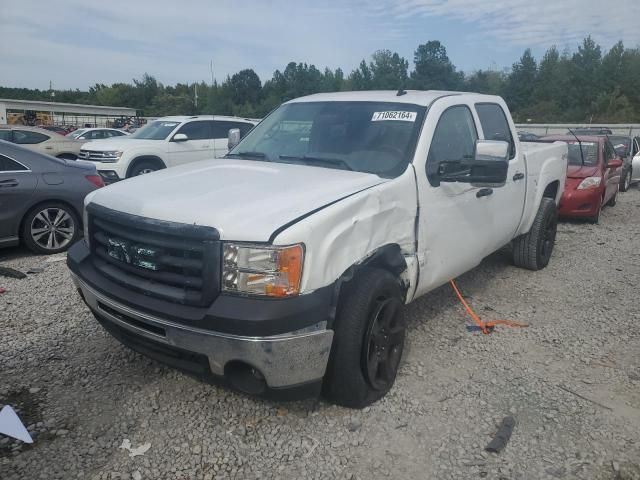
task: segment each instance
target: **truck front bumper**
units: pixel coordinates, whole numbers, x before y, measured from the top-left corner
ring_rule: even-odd
[[[325,371],[332,343],[333,331],[317,326],[293,332],[268,336],[242,336],[223,333],[182,324],[132,308],[94,289],[71,271],[72,279],[85,302],[105,329],[124,344],[141,353],[197,375],[224,377],[235,387],[252,394],[263,394],[259,386],[264,383],[264,390],[287,389],[311,384],[319,386]]]

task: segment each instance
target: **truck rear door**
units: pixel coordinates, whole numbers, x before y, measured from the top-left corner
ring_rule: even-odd
[[[492,188],[492,193],[488,198],[488,206],[491,210],[491,232],[487,232],[491,237],[492,251],[500,248],[511,241],[521,221],[525,202],[526,188],[526,168],[524,155],[519,149],[519,145],[514,136],[515,128],[509,124],[510,113],[497,103],[475,103],[475,109],[481,129],[480,136],[486,140],[500,140],[509,142],[510,146],[509,165],[506,182],[503,186]]]

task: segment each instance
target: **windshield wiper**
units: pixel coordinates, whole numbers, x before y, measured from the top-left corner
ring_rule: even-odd
[[[228,153],[227,152],[226,157],[240,157],[255,158],[266,159],[267,158],[265,153],[257,151],[242,151],[244,152],[232,153]]]
[[[341,159],[311,156],[303,155],[305,156],[284,155],[280,155],[279,158],[285,160],[301,161],[306,164],[311,165],[315,163],[323,163],[328,165],[340,167],[347,170],[352,171],[354,170],[347,162]]]

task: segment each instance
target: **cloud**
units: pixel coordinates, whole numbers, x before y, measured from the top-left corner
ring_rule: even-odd
[[[209,64],[213,60],[216,79],[220,80],[244,68],[253,68],[264,81],[291,61],[313,63],[319,68],[343,68],[347,74],[363,59],[379,48],[390,48],[409,58],[417,45],[431,39],[440,39],[455,56],[460,68],[495,61],[509,65],[527,46],[540,50],[553,44],[574,47],[589,33],[606,48],[621,38],[627,46],[637,46],[639,39],[640,0],[614,0],[615,5],[603,5],[602,0],[329,0],[313,3],[309,0],[248,0],[240,3],[232,0],[158,0],[152,1],[112,0],[97,3],[84,0],[69,0],[44,8],[41,0],[21,0],[2,10],[0,25],[4,41],[0,43],[0,85],[47,88],[50,79],[57,88],[86,88],[96,83],[128,82],[147,71],[165,84],[210,80]]]
[[[506,42],[513,46],[536,47],[547,47],[553,45],[574,45],[589,34],[607,47],[620,40],[633,47],[638,46],[640,39],[640,2],[636,0],[614,0],[608,4],[598,0],[397,0],[377,0],[366,2],[371,11],[376,12],[381,16],[391,17],[393,22],[412,23],[417,19],[437,19],[455,21],[453,28],[457,28],[461,35],[465,35],[469,26],[473,27],[474,36],[477,32],[486,37]]]

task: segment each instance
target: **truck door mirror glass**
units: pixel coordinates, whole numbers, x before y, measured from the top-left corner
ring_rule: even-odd
[[[440,182],[454,182],[480,184],[505,184],[507,176],[510,142],[491,140],[476,140],[474,152],[473,160],[469,161],[455,162],[442,162],[439,166]]]
[[[233,128],[228,130],[228,150],[230,150],[240,143],[241,135],[240,129],[236,128]]]
[[[182,133],[176,133],[178,134],[174,135],[173,140],[175,142],[181,142],[189,140],[188,136],[186,134]]]

